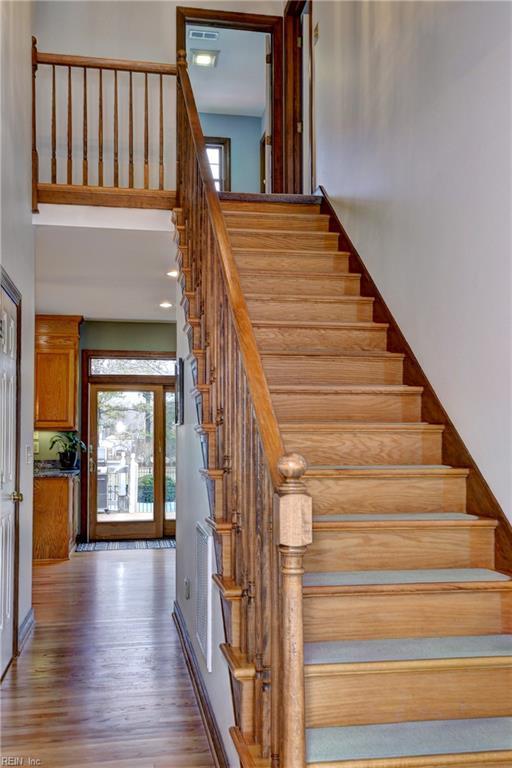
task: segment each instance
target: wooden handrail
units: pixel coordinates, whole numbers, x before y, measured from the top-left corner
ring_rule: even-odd
[[[239,274],[231,246],[230,240],[207,156],[205,142],[187,68],[186,55],[185,51],[179,51],[177,59],[178,80],[181,87],[199,171],[204,188],[206,202],[214,235],[216,240],[227,294],[232,312],[235,328],[263,448],[271,478],[275,489],[279,487],[283,479],[278,469],[278,462],[285,452],[256,340],[247,305],[242,291]]]
[[[144,73],[149,74],[158,74],[175,76],[177,73],[177,67],[171,64],[141,61],[135,60],[122,60],[106,58],[78,56],[74,55],[48,53],[37,51],[37,63],[50,65],[123,71]]]

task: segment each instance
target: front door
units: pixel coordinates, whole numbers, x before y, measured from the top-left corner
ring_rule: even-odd
[[[174,445],[169,445],[174,427],[174,412],[169,416],[167,407],[174,393],[167,393],[165,386],[136,384],[93,384],[90,389],[89,472],[89,494],[90,536],[91,540],[149,538],[158,538],[173,532],[174,506],[174,461],[169,461],[169,453],[174,450]]]
[[[16,506],[18,502],[17,475],[17,383],[18,361],[18,308],[11,293],[2,284],[0,306],[0,498],[0,677],[4,673],[13,656],[15,637],[15,591]]]

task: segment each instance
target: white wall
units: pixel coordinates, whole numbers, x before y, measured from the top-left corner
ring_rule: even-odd
[[[22,295],[21,429],[20,488],[24,495],[24,501],[20,506],[20,540],[19,623],[23,622],[31,607],[32,560],[32,462],[26,463],[26,447],[32,448],[33,442],[34,284],[34,253],[31,217],[31,4],[27,2],[4,2],[0,3],[1,53],[0,79],[1,93],[1,180],[0,261]]]
[[[320,36],[315,49],[315,84],[317,151],[317,180],[333,197],[345,225],[450,416],[502,506],[511,517],[511,448],[510,185],[511,100],[510,4],[498,2],[318,2],[313,5]]]

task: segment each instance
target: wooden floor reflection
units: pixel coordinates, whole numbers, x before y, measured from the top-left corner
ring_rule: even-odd
[[[64,563],[35,566],[33,601],[37,624],[21,655],[8,672],[2,686],[2,757],[32,758],[43,768],[79,768],[85,766],[99,768],[202,768],[214,765],[171,614],[174,595],[175,550],[138,550],[79,553]]]

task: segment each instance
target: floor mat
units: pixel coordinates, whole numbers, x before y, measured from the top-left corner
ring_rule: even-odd
[[[83,543],[78,543],[76,547],[76,552],[106,551],[115,550],[155,549],[172,549],[176,548],[176,542],[175,538],[166,538],[162,539],[113,541],[102,541]]]

